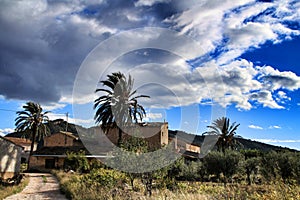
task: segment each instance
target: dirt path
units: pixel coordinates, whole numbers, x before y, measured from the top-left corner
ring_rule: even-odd
[[[19,193],[8,197],[3,200],[24,200],[22,199],[31,200],[43,200],[48,199],[63,200],[67,200],[65,196],[60,193],[59,189],[59,185],[57,180],[52,174],[42,173],[30,173],[26,174],[30,177],[29,182],[29,183],[22,192]]]

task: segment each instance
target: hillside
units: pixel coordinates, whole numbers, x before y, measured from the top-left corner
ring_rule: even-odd
[[[296,150],[278,146],[268,144],[256,141],[250,140],[251,139],[246,139],[239,137],[234,138],[240,143],[242,148],[245,149],[256,149],[262,151],[272,151],[270,150],[279,151],[287,150],[292,151],[296,151]],[[169,130],[169,135],[173,136],[173,138],[176,134],[179,140],[180,139],[186,141],[194,141],[191,143],[195,145],[201,147],[203,143],[205,136],[199,135],[190,134],[183,131],[179,131]]]
[[[77,132],[76,127],[77,125],[70,123],[68,123],[62,119],[58,119],[56,120],[50,121],[47,123],[46,124],[50,130],[51,134],[56,133],[60,131],[65,131],[73,133],[74,135],[78,135]],[[13,133],[8,134],[5,136],[12,137],[22,137],[22,133],[19,133],[15,132]],[[79,125],[78,127],[80,127]]]
[[[81,129],[79,130],[84,134],[94,134],[95,128],[96,127],[86,128],[70,123],[68,123],[65,121],[61,119],[57,119],[46,124],[49,128],[51,132],[51,134],[56,133],[60,131],[67,131],[72,133],[77,136],[78,136],[77,129]],[[297,151],[295,150],[284,147],[281,147],[264,143],[247,139],[242,138],[240,137],[236,137],[236,139],[241,145],[243,149],[255,149],[263,151],[272,151],[270,150],[279,151],[286,150],[293,151]],[[203,143],[205,136],[199,135],[190,134],[183,131],[173,130],[169,130],[169,137],[173,137],[173,139],[176,135],[178,139],[188,142],[192,141],[192,144],[196,145],[201,147]],[[23,135],[20,133],[11,133],[6,136],[13,137],[20,137]]]

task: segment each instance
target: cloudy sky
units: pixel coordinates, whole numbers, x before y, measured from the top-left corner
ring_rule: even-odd
[[[180,129],[199,134],[203,133],[214,118],[226,115],[232,120],[241,124],[237,133],[243,137],[283,146],[300,149],[300,132],[298,127],[300,110],[300,68],[298,60],[300,49],[300,3],[296,0],[261,1],[247,0],[95,0],[88,1],[78,0],[70,1],[42,0],[0,0],[0,135],[14,130],[15,111],[20,110],[25,102],[31,100],[41,103],[45,110],[52,111],[50,118],[65,118],[65,113],[69,112],[69,121],[88,126],[94,125],[92,103],[96,96],[94,92],[99,81],[104,79],[107,74],[117,71],[132,75],[135,80],[135,87],[140,93],[150,95],[151,99],[142,101],[148,112],[146,121],[168,121],[171,129]]]

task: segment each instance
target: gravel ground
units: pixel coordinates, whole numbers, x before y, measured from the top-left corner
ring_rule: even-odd
[[[30,200],[43,200],[48,199],[63,200],[67,200],[67,199],[64,195],[60,193],[59,188],[59,184],[57,180],[52,174],[44,173],[29,173],[25,175],[30,177],[29,178],[29,182],[28,184],[23,191],[17,194],[8,197],[3,200],[21,200],[25,199]]]

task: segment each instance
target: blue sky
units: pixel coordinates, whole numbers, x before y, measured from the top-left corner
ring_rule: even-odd
[[[171,129],[179,129],[198,134],[203,133],[214,118],[225,115],[234,121],[241,124],[237,132],[240,136],[272,144],[300,149],[300,133],[298,128],[300,109],[300,68],[299,63],[300,41],[300,2],[291,0],[284,1],[224,0],[190,0],[186,1],[176,0],[137,0],[123,1],[119,0],[65,1],[27,0],[21,1],[2,0],[0,4],[0,119],[0,134],[3,135],[14,130],[15,111],[22,109],[22,105],[29,100],[40,102],[44,109],[52,111],[50,119],[65,118],[65,113],[69,113],[70,122],[88,126],[94,125],[92,103],[96,96],[93,92],[99,80],[103,80],[107,74],[118,70],[134,76],[136,89],[141,93],[150,95],[152,99],[140,101],[147,108],[148,115],[145,121],[168,121]]]

